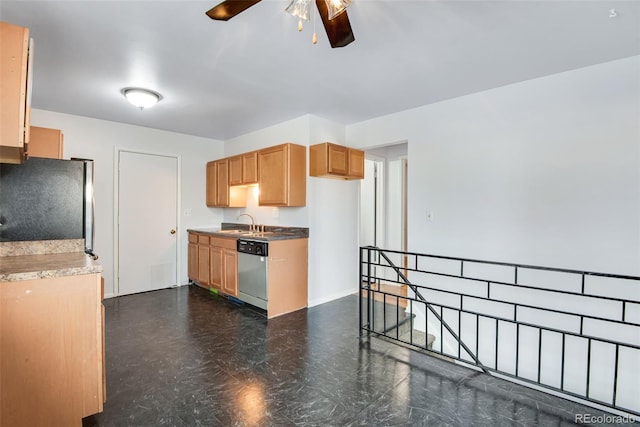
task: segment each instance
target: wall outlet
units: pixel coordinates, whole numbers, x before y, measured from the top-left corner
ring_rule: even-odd
[[[183,210],[183,216],[186,217],[190,217],[192,214],[192,210],[188,208]]]

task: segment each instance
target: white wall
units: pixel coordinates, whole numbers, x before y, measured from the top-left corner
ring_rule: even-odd
[[[406,139],[409,144],[409,251],[632,275],[640,275],[640,78],[640,57],[633,57],[511,85],[347,126],[347,145],[364,148]],[[426,211],[434,212],[434,221],[426,222]]]
[[[307,177],[307,203],[306,207],[284,208],[259,207],[254,197],[249,194],[247,207],[238,209],[224,209],[224,221],[235,222],[238,215],[245,212],[251,214],[260,224],[309,227],[310,231],[309,246],[309,297],[308,302],[311,306],[335,299],[357,291],[357,260],[358,253],[356,224],[354,221],[357,217],[358,182],[337,180],[323,178]],[[306,115],[283,123],[225,141],[225,157],[287,142],[306,146],[327,141],[344,144],[345,130],[343,126],[315,116]]]
[[[181,160],[180,217],[180,226],[178,232],[180,263],[178,267],[181,284],[187,283],[187,228],[198,227],[209,227],[219,225],[222,218],[222,210],[206,208],[205,201],[206,161],[222,157],[223,143],[219,141],[124,124],[34,109],[31,118],[32,125],[62,129],[64,136],[64,158],[77,157],[95,159],[95,250],[104,269],[103,274],[105,278],[105,296],[113,296],[114,216],[114,159],[115,147],[141,151],[179,156]],[[191,210],[191,216],[184,216],[184,209]]]

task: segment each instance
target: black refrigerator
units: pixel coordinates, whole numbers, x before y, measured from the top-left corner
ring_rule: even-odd
[[[62,160],[42,158],[29,158],[22,164],[0,164],[0,242],[19,241],[81,239],[85,239],[85,252],[93,253],[94,234],[93,160],[85,159]]]

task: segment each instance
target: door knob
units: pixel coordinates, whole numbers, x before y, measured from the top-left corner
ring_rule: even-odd
[[[174,235],[175,233],[176,235],[176,230],[175,229],[171,229],[170,234]]]

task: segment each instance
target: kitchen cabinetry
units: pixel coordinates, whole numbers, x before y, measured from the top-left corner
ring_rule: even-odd
[[[299,239],[277,240],[269,242],[269,253],[267,270],[268,274],[267,281],[268,285],[267,294],[267,317],[271,318],[298,310],[307,307],[308,297],[308,239]]]
[[[64,139],[62,131],[58,129],[45,128],[32,126],[30,131],[29,154],[30,157],[36,157],[60,159],[63,159],[63,143]]]
[[[235,156],[228,159],[229,167],[229,180],[228,185],[243,185],[243,164],[242,157],[240,154],[239,156]]]
[[[237,264],[238,260],[236,246],[237,242],[235,238],[220,238],[197,233],[189,232],[189,239],[188,262],[188,276],[190,280],[202,287],[207,288],[213,288],[226,294],[236,297],[238,293]]]
[[[30,126],[31,88],[33,55],[33,42],[29,38],[29,29],[3,22],[0,22],[0,63],[2,79],[0,81],[0,163],[22,163],[28,148]]]
[[[206,288],[208,288],[210,281],[210,254],[209,237],[204,235],[198,235],[197,256],[197,270],[196,283],[197,283]]]
[[[101,298],[101,277],[99,273],[37,279],[0,282],[0,369],[1,373],[0,426],[81,425],[82,418],[102,411],[105,394],[104,383],[103,322]]]
[[[238,293],[237,264],[238,258],[236,247],[237,242],[236,239],[211,237],[210,279],[210,285],[228,295],[237,297]]]
[[[217,161],[208,162],[206,169],[206,203],[208,207],[242,207],[246,206],[246,188],[231,187],[229,183],[229,159],[225,158]]]
[[[229,164],[229,186],[257,184],[258,180],[258,175],[257,152],[246,153],[228,158]]]
[[[319,144],[313,145],[309,147],[310,159],[310,166],[309,175],[317,177],[326,177],[343,179],[347,180],[364,178],[364,151],[326,142]]]
[[[188,278],[196,282],[198,270],[198,235],[194,233],[188,233]]]
[[[258,151],[258,182],[260,187],[259,206],[306,206],[306,148],[295,144],[287,143]]]
[[[242,154],[243,176],[243,184],[254,184],[258,183],[258,153],[255,151],[251,152]]]

